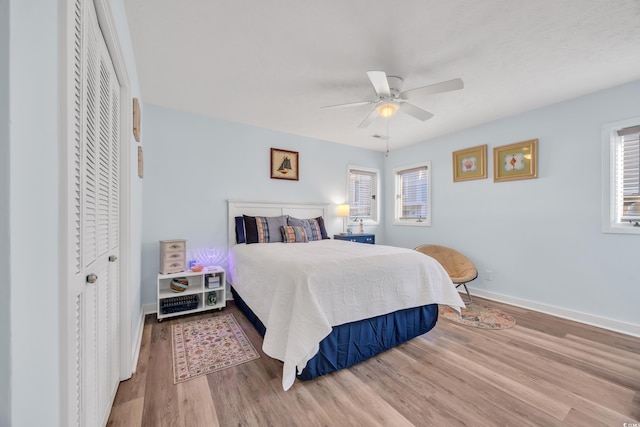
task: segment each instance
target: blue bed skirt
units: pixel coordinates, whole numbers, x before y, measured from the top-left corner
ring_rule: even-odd
[[[385,315],[332,327],[332,332],[320,342],[318,353],[308,362],[306,367],[297,377],[302,380],[308,380],[341,369],[346,368],[372,357],[384,351],[431,330],[436,324],[438,316],[438,307],[436,303],[424,306],[401,310]],[[260,334],[264,336],[266,329],[263,324],[232,287],[231,289],[235,303],[246,316]]]

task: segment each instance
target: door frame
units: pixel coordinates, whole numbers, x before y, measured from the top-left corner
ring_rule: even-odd
[[[109,0],[58,0],[59,12],[58,16],[59,32],[58,70],[59,92],[60,202],[60,240],[59,263],[60,267],[59,288],[59,303],[60,307],[59,328],[60,375],[59,379],[60,401],[60,425],[70,425],[72,411],[77,410],[70,401],[70,391],[75,380],[68,363],[70,356],[67,343],[73,339],[74,331],[68,330],[67,313],[74,308],[69,306],[68,295],[72,274],[69,269],[73,230],[69,224],[69,199],[74,196],[70,193],[68,172],[70,165],[68,141],[73,140],[73,73],[75,13],[75,6],[78,1],[84,3],[93,2],[96,10],[99,25],[107,46],[120,86],[120,184],[119,193],[120,213],[119,240],[120,251],[119,262],[119,341],[120,346],[119,363],[119,380],[123,381],[131,377],[133,370],[132,316],[131,297],[131,226],[133,216],[131,198],[131,163],[134,140],[132,129],[132,110],[131,85],[128,72],[122,51]]]
[[[132,142],[135,146],[135,140],[133,134],[133,105],[130,80],[110,6],[108,0],[94,0],[99,24],[106,42],[120,86],[120,101],[121,123],[120,132],[121,136],[120,155],[120,228],[119,232],[120,254],[119,294],[120,310],[120,381],[130,378],[134,369],[132,365],[132,315],[130,288],[131,274],[131,232],[132,214],[131,191],[131,172]]]

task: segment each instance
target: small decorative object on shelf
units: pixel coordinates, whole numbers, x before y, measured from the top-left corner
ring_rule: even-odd
[[[177,277],[179,278],[174,278],[171,282],[170,287],[172,291],[177,292],[182,292],[186,290],[188,288],[189,284],[188,280],[184,277]]]
[[[160,246],[160,274],[168,274],[182,272],[186,270],[186,240],[162,240],[159,242]]]
[[[220,276],[213,273],[207,273],[209,274],[205,274],[205,282],[207,289],[214,289],[220,287]]]
[[[212,306],[216,304],[217,300],[217,296],[216,292],[210,292],[207,297],[207,304],[210,306]]]
[[[189,314],[216,309],[220,310],[226,306],[226,273],[224,269],[216,266],[203,268],[201,272],[189,271],[167,274],[158,274],[157,283],[157,316],[158,322],[167,317],[185,314]],[[176,292],[180,292],[181,296],[176,296]]]

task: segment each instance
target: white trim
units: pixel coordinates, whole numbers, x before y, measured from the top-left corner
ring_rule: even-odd
[[[351,170],[357,170],[370,173],[375,174],[376,184],[374,195],[375,195],[375,212],[374,219],[367,219],[363,218],[363,225],[379,225],[381,220],[381,195],[382,191],[381,184],[381,174],[379,169],[370,167],[360,166],[352,164],[347,164],[346,185],[346,199],[345,203],[350,203],[349,195],[350,181],[350,176]],[[351,217],[347,217],[346,225],[351,226],[359,226],[360,222]]]
[[[565,319],[589,325],[612,331],[640,338],[640,325],[633,324],[563,308],[513,297],[468,286],[472,295],[507,304],[551,315]]]
[[[145,321],[145,314],[144,312],[140,314],[135,341],[133,342],[137,343],[133,346],[133,353],[131,357],[133,368],[131,373],[136,373],[142,341],[144,329]]]
[[[145,316],[149,314],[156,314],[157,312],[157,303],[150,303],[148,304],[144,304],[142,308],[143,316]]]
[[[431,160],[393,168],[394,180],[394,214],[392,220],[392,225],[398,226],[427,227],[431,226],[432,208],[431,210],[432,200],[431,192],[432,184],[432,180],[433,176],[431,166]],[[399,219],[400,214],[398,200],[400,196],[399,191],[400,184],[399,177],[399,172],[415,169],[426,166],[428,174],[427,195],[427,217],[425,221],[409,220],[403,220]]]
[[[70,191],[67,187],[71,181],[68,141],[73,140],[73,92],[72,75],[74,71],[74,56],[71,44],[74,40],[74,27],[73,23],[74,5],[73,0],[59,1],[59,13],[58,17],[59,31],[59,71],[58,75],[59,87],[59,138],[60,154],[59,158],[60,176],[60,188],[59,192],[60,212],[59,221],[60,227],[59,252],[60,256],[59,299],[60,308],[59,313],[59,326],[60,377],[59,386],[60,404],[59,425],[71,425],[73,420],[69,415],[73,410],[72,396],[70,394],[74,371],[72,361],[68,351],[72,336],[71,330],[73,326],[68,319],[68,314],[73,308],[69,300],[70,289],[74,286],[71,282],[74,275],[69,268],[69,260],[72,256],[72,240],[69,235],[71,229],[69,207]]]
[[[119,331],[120,339],[120,370],[119,375],[120,381],[130,378],[134,370],[135,365],[131,356],[133,352],[130,284],[131,278],[131,224],[132,218],[131,187],[131,143],[133,138],[132,129],[132,102],[130,92],[131,85],[109,2],[109,0],[94,0],[98,21],[110,55],[120,86],[120,109],[121,113],[120,142],[120,227],[119,243],[120,257],[119,297],[120,307]]]
[[[616,222],[618,217],[616,210],[615,190],[616,184],[616,155],[615,155],[618,137],[617,131],[624,128],[640,125],[640,117],[633,117],[623,120],[604,124],[602,128],[602,233],[609,233],[634,234],[640,234],[640,227],[635,227],[630,224]]]

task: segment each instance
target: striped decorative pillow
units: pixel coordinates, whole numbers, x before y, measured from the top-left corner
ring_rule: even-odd
[[[329,238],[326,232],[323,218],[321,217],[306,219],[300,219],[292,217],[288,217],[288,226],[300,226],[304,228],[306,232],[309,241],[313,241],[325,239]]]
[[[321,232],[321,235],[322,239],[329,239],[329,237],[326,231],[325,224],[324,220],[322,216],[315,218],[315,221],[317,221],[319,227]]]
[[[321,228],[317,219],[308,219],[309,227],[311,231],[311,235],[309,236],[309,240],[314,241],[323,239],[322,235]]]
[[[247,244],[258,243],[266,243],[281,242],[282,239],[279,227],[287,225],[287,216],[272,217],[252,216],[243,215],[242,219],[243,219],[244,230],[241,230]],[[242,243],[239,239],[238,223],[237,216],[236,221],[236,235],[237,243]]]
[[[257,232],[258,243],[270,243],[270,236],[268,223],[266,217],[255,216]]]
[[[308,242],[307,234],[306,233],[304,227],[298,226],[282,226],[281,231],[284,244],[287,243]]]

